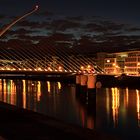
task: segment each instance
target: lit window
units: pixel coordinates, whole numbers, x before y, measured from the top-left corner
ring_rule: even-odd
[[[110,60],[107,60],[107,63],[110,63]]]

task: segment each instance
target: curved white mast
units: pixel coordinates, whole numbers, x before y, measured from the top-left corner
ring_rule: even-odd
[[[30,15],[36,11],[38,10],[38,5],[36,5],[34,9],[31,11],[30,11],[22,16],[13,21],[1,30],[0,31],[0,37],[9,29],[15,24],[19,21],[26,17]]]

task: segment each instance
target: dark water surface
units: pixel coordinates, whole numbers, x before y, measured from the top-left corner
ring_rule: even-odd
[[[88,92],[81,88],[76,89],[76,85],[72,84],[66,84],[58,82],[41,81],[21,80],[12,80],[0,79],[0,101],[1,101],[27,109],[31,110],[51,116],[64,121],[70,123],[83,127],[107,132],[113,134],[113,133],[125,136],[125,138],[132,139],[134,135],[136,137],[139,139],[140,137],[140,89],[118,88],[102,88],[97,90],[96,93],[92,91]]]

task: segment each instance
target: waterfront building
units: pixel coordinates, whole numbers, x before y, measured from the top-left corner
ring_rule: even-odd
[[[139,75],[140,73],[140,51],[128,51],[126,52],[110,53],[98,53],[97,55],[97,59],[98,61],[97,62],[100,67],[108,74],[120,74],[124,73],[130,75]]]

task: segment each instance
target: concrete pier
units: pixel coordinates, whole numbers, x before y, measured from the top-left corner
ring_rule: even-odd
[[[81,75],[76,75],[76,84],[78,85],[79,84],[80,86],[81,82]]]
[[[96,87],[96,75],[88,75],[87,88],[90,89],[95,89]]]
[[[83,86],[86,86],[87,85],[88,77],[87,75],[81,75],[81,82],[80,80],[81,84],[79,85]]]

